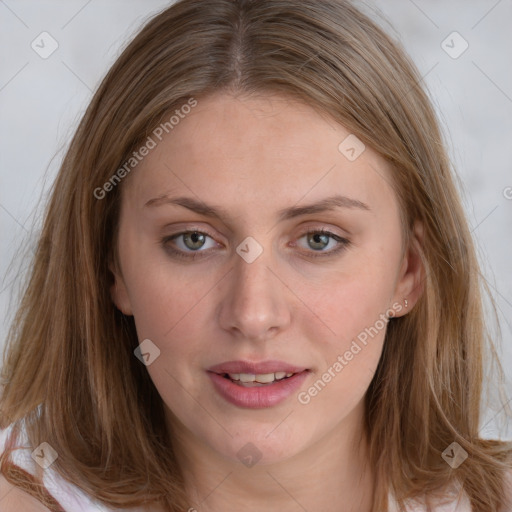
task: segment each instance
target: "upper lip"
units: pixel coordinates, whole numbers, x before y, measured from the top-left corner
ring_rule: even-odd
[[[299,373],[306,370],[308,368],[293,365],[282,361],[274,360],[255,362],[239,360],[240,361],[231,361],[220,363],[209,368],[208,371],[220,374],[241,374],[239,373],[259,375],[279,372],[294,373]]]

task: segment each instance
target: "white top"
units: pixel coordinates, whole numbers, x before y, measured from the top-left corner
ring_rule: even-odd
[[[67,512],[116,512],[115,510],[107,507],[86,494],[81,489],[65,481],[50,465],[42,471],[43,477],[43,484],[48,492],[62,507]],[[38,465],[44,465],[51,460],[51,448],[47,448],[45,455],[39,447],[32,452],[30,448],[19,448],[11,453],[11,462],[34,476],[42,472]],[[471,507],[468,498],[463,494],[461,499],[456,498],[450,503],[437,506],[430,512],[471,512]],[[0,431],[0,455],[4,451],[6,441],[12,430],[12,425]],[[416,502],[410,502],[407,508],[407,512],[427,512],[426,505]],[[29,445],[25,430],[21,428],[19,441],[22,447]],[[390,494],[389,501],[389,512],[398,512],[397,504]],[[41,458],[41,464],[37,464],[38,454]],[[41,449],[45,449],[44,444]],[[137,508],[132,511],[137,512]]]

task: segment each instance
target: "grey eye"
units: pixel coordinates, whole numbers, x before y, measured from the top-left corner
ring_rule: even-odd
[[[307,241],[311,248],[315,249],[323,249],[330,243],[328,242],[332,239],[329,235],[318,233],[307,234]]]
[[[201,248],[205,242],[205,235],[201,233],[195,232],[190,233],[183,234],[183,241],[187,247],[193,250]]]
[[[204,233],[196,231],[190,231],[177,234],[171,238],[174,242],[177,248],[185,252],[197,252],[201,249],[205,249],[210,248],[215,246],[215,243],[212,238],[208,235]],[[209,247],[207,244],[207,239],[211,240]]]

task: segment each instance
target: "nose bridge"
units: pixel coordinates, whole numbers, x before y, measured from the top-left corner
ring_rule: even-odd
[[[253,261],[249,262],[240,257],[236,262],[234,271],[235,281],[235,286],[240,299],[244,298],[253,298],[259,294],[265,295],[269,296],[269,285],[272,278],[276,279],[268,268],[272,265],[270,251],[268,249]]]
[[[230,283],[227,293],[221,305],[220,321],[223,328],[230,331],[235,331],[243,338],[261,339],[266,338],[269,334],[285,327],[290,322],[290,314],[284,287],[275,276],[273,256],[270,248],[264,248],[249,237],[238,246]]]

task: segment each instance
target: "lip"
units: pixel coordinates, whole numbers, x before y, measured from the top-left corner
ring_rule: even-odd
[[[274,373],[282,371],[288,373],[300,373],[308,369],[304,367],[298,367],[282,361],[275,360],[265,361],[257,363],[248,361],[238,360],[240,361],[230,361],[218,364],[208,369],[208,371],[219,374],[230,373],[238,373],[259,374]]]
[[[310,370],[279,361],[269,361],[258,363],[254,363],[246,361],[230,361],[211,367],[207,372],[213,384],[214,388],[222,398],[233,405],[243,408],[258,409],[273,407],[284,401],[300,388],[310,372]],[[257,374],[274,373],[279,371],[296,374],[291,377],[262,386],[244,387],[236,384],[230,379],[222,376],[227,373],[244,373]]]

